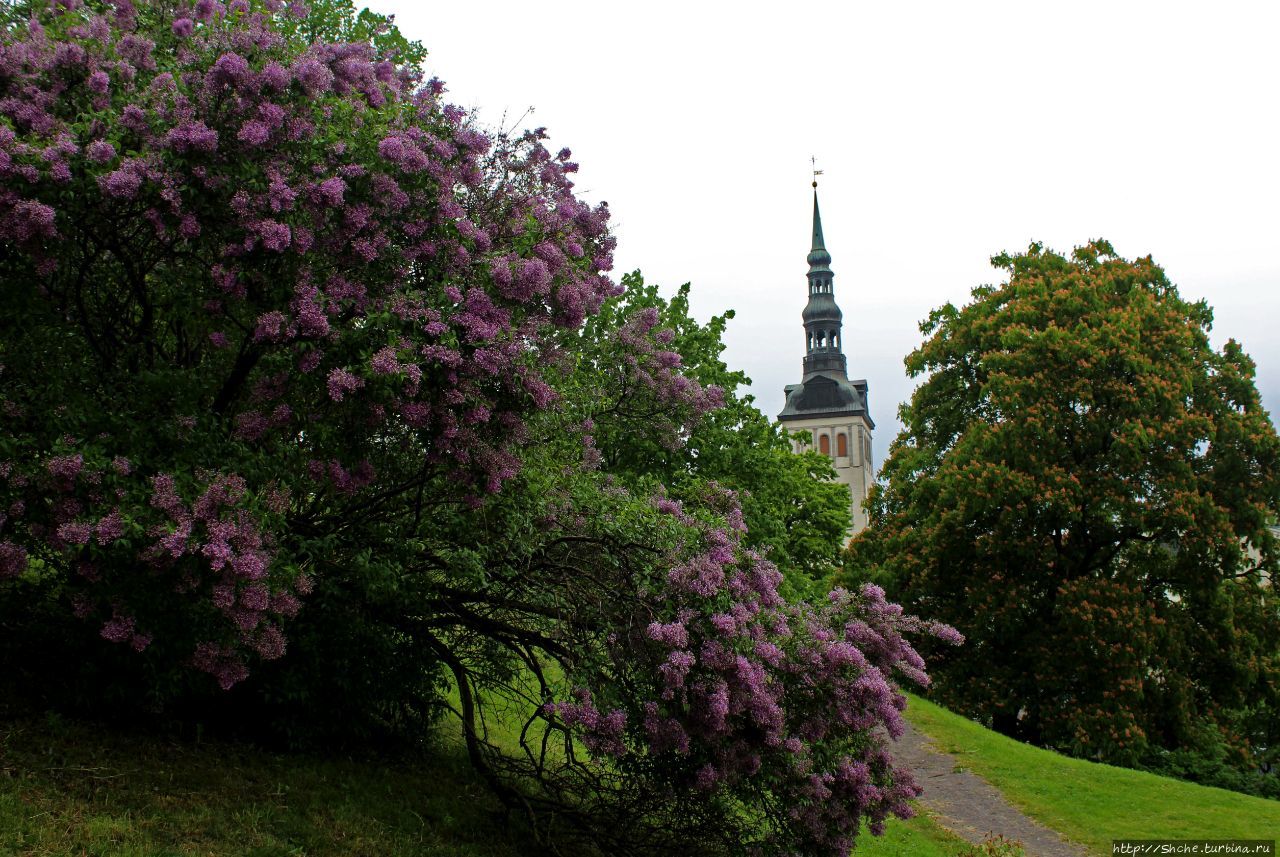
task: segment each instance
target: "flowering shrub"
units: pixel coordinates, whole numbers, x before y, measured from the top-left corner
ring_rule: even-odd
[[[27,21],[11,21],[0,45],[0,218],[5,246],[0,278],[6,312],[0,374],[0,579],[18,578],[29,568],[59,578],[61,595],[106,639],[146,650],[181,601],[184,657],[228,687],[245,677],[249,660],[278,658],[287,648],[283,627],[309,593],[315,549],[306,543],[353,514],[392,522],[422,497],[422,486],[445,474],[473,503],[517,472],[524,420],[555,398],[543,374],[550,330],[579,324],[611,292],[607,211],[574,198],[569,153],[549,154],[536,131],[512,139],[485,135],[442,99],[443,86],[364,43],[299,45],[292,34],[300,4],[120,1],[109,4],[58,3]],[[325,553],[341,562],[342,547],[328,543]]]
[[[910,817],[909,800],[920,793],[908,772],[894,766],[889,746],[902,732],[900,679],[927,686],[923,663],[907,636],[962,642],[953,629],[904,615],[873,585],[854,593],[836,589],[821,604],[789,603],[777,593],[782,576],[770,562],[742,546],[743,524],[736,495],[710,486],[701,498],[684,504],[659,496],[647,500],[613,484],[609,477],[587,473],[567,480],[553,494],[527,553],[509,559],[513,573],[504,577],[497,562],[488,566],[501,581],[484,599],[487,620],[503,627],[537,679],[534,688],[510,682],[501,699],[523,701],[533,709],[522,735],[525,758],[503,758],[485,743],[483,707],[495,670],[456,670],[466,705],[475,705],[473,751],[496,769],[540,782],[579,812],[609,816],[608,825],[591,827],[591,838],[608,853],[701,853],[710,842],[728,841],[734,853],[846,855],[861,831],[880,833],[888,816]],[[553,624],[532,603],[535,591],[560,614]],[[553,587],[572,568],[573,584]],[[558,808],[573,823],[575,813]]]

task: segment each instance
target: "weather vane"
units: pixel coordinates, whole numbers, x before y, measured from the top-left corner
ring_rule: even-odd
[[[816,156],[811,156],[811,163],[813,167],[813,175],[814,179],[812,185],[816,190],[817,184],[817,176],[822,175],[824,171],[816,169]]]

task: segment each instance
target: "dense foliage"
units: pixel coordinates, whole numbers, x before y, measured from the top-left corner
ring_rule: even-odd
[[[574,354],[574,365],[564,387],[565,399],[581,401],[576,410],[592,421],[591,436],[600,455],[599,468],[640,489],[660,484],[677,497],[709,480],[738,492],[747,528],[743,543],[764,552],[786,575],[785,585],[794,592],[824,593],[839,563],[849,524],[849,490],[835,481],[831,458],[812,451],[796,456],[782,430],[759,411],[750,395],[739,397],[736,391],[751,381],[740,371],[730,371],[721,359],[724,331],[733,311],[700,324],[689,315],[688,283],[668,302],[636,272],[622,276],[623,296],[608,301],[564,346]],[[678,363],[678,375],[719,392],[720,403],[683,433],[669,422],[671,415],[636,398],[636,387],[623,370],[633,358],[618,348],[635,336],[639,325],[652,328]]]
[[[219,718],[247,733],[326,738],[423,728],[448,708],[460,717],[472,761],[509,806],[526,810],[540,836],[612,852],[846,852],[860,831],[908,811],[916,787],[885,751],[905,702],[895,680],[927,681],[904,633],[957,638],[950,629],[906,617],[874,587],[834,593],[819,606],[784,600],[776,557],[805,592],[830,571],[845,522],[840,491],[811,481],[830,465],[788,453],[783,439],[731,391],[741,379],[719,363],[721,318],[704,327],[689,319],[683,294],[668,304],[634,278],[625,294],[611,282],[607,209],[574,196],[570,152],[548,153],[541,133],[485,134],[417,73],[422,51],[376,16],[355,16],[347,3],[66,1],[7,8],[0,54],[0,413],[0,642],[10,686],[59,704],[80,700],[105,715]],[[494,714],[525,724],[514,756],[489,738]]]
[[[971,304],[937,309],[921,327],[928,340],[905,361],[910,372],[925,379],[901,414],[906,428],[894,443],[871,501],[873,525],[851,546],[851,573],[876,576],[911,608],[952,623],[969,638],[965,648],[945,653],[936,665],[938,699],[1007,733],[1077,754],[1123,764],[1160,764],[1166,752],[1181,749],[1252,771],[1274,760],[1280,740],[1275,714],[1280,688],[1280,617],[1274,581],[1278,546],[1267,528],[1280,506],[1280,443],[1255,390],[1252,362],[1233,340],[1216,352],[1208,342],[1211,314],[1206,304],[1185,302],[1151,258],[1126,261],[1097,241],[1065,257],[1034,245],[1026,254],[995,257],[1009,281],[975,290]]]

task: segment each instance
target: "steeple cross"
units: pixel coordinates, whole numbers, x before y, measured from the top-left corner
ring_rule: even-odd
[[[817,186],[817,176],[822,175],[824,171],[816,169],[816,156],[811,156],[811,162],[813,169],[813,175],[814,179],[812,185],[815,189]]]

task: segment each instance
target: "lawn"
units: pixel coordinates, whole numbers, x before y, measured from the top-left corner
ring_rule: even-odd
[[[194,743],[114,732],[102,727],[50,718],[23,718],[0,722],[0,854],[33,857],[88,855],[95,857],[304,857],[514,857],[532,851],[519,835],[506,829],[501,809],[471,771],[462,755],[448,746],[438,756],[404,760],[321,758],[265,752],[245,745],[214,741]],[[953,857],[963,845],[923,817],[907,822],[891,822],[885,837],[862,836],[856,853],[886,857]]]
[[[241,745],[213,742],[196,745],[140,736],[125,736],[97,727],[44,719],[0,723],[0,854],[153,857],[190,854],[244,857],[368,855],[372,857],[514,857],[522,852],[519,841],[503,831],[500,809],[460,759],[446,755],[412,765],[370,760],[323,759],[267,753]]]
[[[448,741],[440,754],[411,760],[333,759],[268,752],[241,744],[213,741],[195,743],[115,732],[100,726],[51,718],[11,719],[0,724],[0,854],[46,857],[80,854],[93,857],[173,857],[183,853],[214,857],[511,857],[531,852],[528,843],[504,826],[502,810]],[[892,822],[883,838],[861,837],[857,853],[888,857],[953,857],[962,845],[923,816],[908,822]]]
[[[908,719],[940,748],[953,755],[959,764],[988,780],[1014,804],[1036,820],[1101,855],[1110,855],[1112,839],[1241,838],[1274,839],[1280,831],[1280,802],[1063,756],[1006,738],[924,700],[912,696],[907,712]]]
[[[0,854],[150,857],[196,854],[214,857],[303,857],[383,857],[512,857],[532,851],[518,832],[508,831],[500,808],[471,771],[452,738],[442,740],[440,754],[409,759],[322,758],[265,752],[245,745],[211,741],[192,743],[110,731],[100,726],[30,717],[0,722]],[[1109,854],[1112,838],[1273,838],[1280,829],[1280,803],[1059,756],[1000,736],[915,697],[907,711],[912,723],[965,766],[987,779],[1028,814],[1100,855]],[[965,846],[923,815],[909,822],[890,821],[885,837],[861,836],[856,854],[877,857],[953,857]]]

